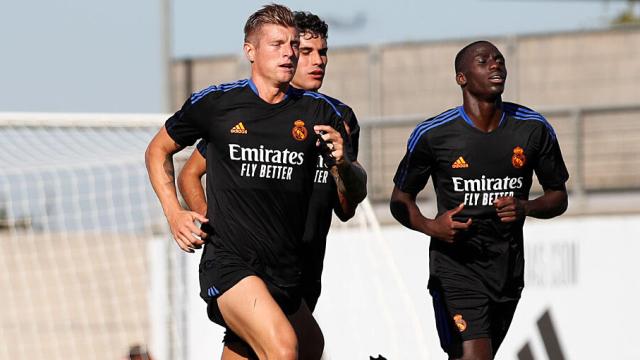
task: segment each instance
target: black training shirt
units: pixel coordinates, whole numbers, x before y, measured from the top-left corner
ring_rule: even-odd
[[[312,286],[320,281],[323,267],[323,263],[326,247],[326,239],[332,220],[332,213],[335,206],[340,206],[337,202],[337,191],[335,181],[329,172],[329,168],[323,156],[319,154],[317,158],[313,191],[311,198],[303,237],[304,249],[304,276],[305,282]],[[349,145],[347,155],[351,161],[357,161],[360,129],[356,116],[351,108],[337,99],[325,96],[339,111],[344,123],[348,127]],[[207,153],[207,142],[202,140],[197,143],[197,151],[206,159]]]
[[[476,128],[462,107],[453,108],[437,116],[424,121],[417,126],[409,138],[406,153],[399,166],[394,179],[396,187],[404,192],[416,194],[422,190],[431,176],[437,197],[438,215],[464,203],[466,207],[453,219],[463,222],[471,217],[473,223],[470,230],[462,232],[453,245],[433,238],[430,244],[430,261],[431,285],[479,287],[498,300],[518,297],[523,285],[523,274],[524,266],[522,236],[523,221],[505,224],[499,220],[493,203],[498,197],[513,196],[519,199],[528,199],[534,171],[544,189],[563,189],[568,175],[554,130],[542,115],[524,106],[505,102],[499,126],[493,131],[486,133]]]
[[[233,83],[213,86],[192,95],[178,112],[168,119],[165,125],[167,132],[179,145],[188,146],[201,138],[206,142],[208,217],[215,234],[209,239],[234,252],[258,273],[283,286],[299,284],[302,269],[301,246],[318,151],[313,125],[329,125],[344,134],[344,126],[338,110],[324,95],[290,88],[285,99],[277,104],[269,104],[260,98],[252,81],[247,79]]]

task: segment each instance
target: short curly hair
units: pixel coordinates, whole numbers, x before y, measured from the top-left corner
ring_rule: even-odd
[[[328,26],[326,22],[316,15],[309,12],[295,11],[294,16],[295,22],[301,36],[306,34],[312,37],[319,37],[324,39],[328,39]]]
[[[496,47],[492,43],[486,40],[478,40],[480,41],[475,41],[467,45],[460,50],[457,54],[454,61],[454,67],[456,74],[464,71],[464,62],[466,61],[466,57],[469,51],[474,48],[478,45],[482,44],[486,44]]]

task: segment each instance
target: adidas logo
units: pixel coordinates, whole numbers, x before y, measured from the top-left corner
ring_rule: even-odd
[[[456,169],[463,168],[468,168],[469,166],[469,165],[464,159],[461,155],[452,165],[452,168]]]
[[[553,360],[566,360],[565,354],[560,344],[561,343],[557,332],[551,317],[550,311],[548,308],[537,321],[537,328],[546,352],[546,357],[540,357],[534,356],[532,345],[533,341],[529,341],[518,351],[517,356],[518,360],[534,360],[543,358]]]
[[[248,131],[247,130],[242,122],[240,122],[231,128],[230,133],[237,134],[247,134]]]

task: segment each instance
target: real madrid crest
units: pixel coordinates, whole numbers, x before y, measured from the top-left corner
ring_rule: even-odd
[[[294,123],[294,126],[292,130],[292,135],[294,139],[298,141],[302,141],[306,139],[307,137],[307,130],[304,125],[305,125],[304,121],[300,120],[296,120]]]
[[[465,331],[467,327],[467,323],[466,322],[463,318],[461,314],[455,314],[453,318],[455,323],[457,327],[460,332],[464,332]]]
[[[524,153],[524,149],[519,146],[518,146],[513,149],[512,162],[513,167],[518,169],[522,168],[525,164],[526,162],[526,158]]]

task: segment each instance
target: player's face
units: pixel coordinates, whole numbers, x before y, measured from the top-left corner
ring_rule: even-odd
[[[253,64],[253,75],[262,77],[274,84],[283,84],[288,83],[292,80],[295,73],[298,56],[299,38],[298,31],[292,27],[288,27],[272,24],[265,24],[257,32],[253,41],[249,43],[245,43],[245,51],[249,59]]]
[[[481,43],[470,49],[465,57],[465,63],[464,70],[462,75],[458,74],[457,79],[459,84],[463,85],[465,90],[481,98],[485,98],[490,99],[499,96],[503,93],[507,76],[507,71],[504,57],[496,47],[488,43]]]
[[[294,77],[292,81],[292,85],[298,88],[306,90],[317,91],[322,85],[325,73],[325,69],[328,62],[327,51],[328,51],[326,38],[306,33],[302,33],[300,37],[299,56],[297,68]]]

